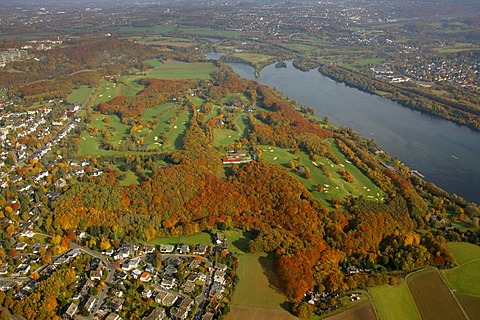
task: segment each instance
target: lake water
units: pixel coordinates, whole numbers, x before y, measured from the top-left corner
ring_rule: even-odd
[[[314,107],[318,116],[329,116],[331,123],[347,126],[352,128],[367,138],[371,138],[392,155],[396,157],[412,169],[416,169],[426,176],[426,180],[432,182],[451,193],[455,193],[470,201],[480,203],[480,133],[446,120],[406,108],[385,98],[368,94],[332,80],[324,76],[315,69],[308,72],[304,72],[294,68],[291,61],[287,61],[287,68],[275,68],[273,64],[262,70],[259,78],[255,79],[252,67],[241,63],[228,63],[240,76],[257,81],[281,91],[290,98],[296,100],[301,104]]]

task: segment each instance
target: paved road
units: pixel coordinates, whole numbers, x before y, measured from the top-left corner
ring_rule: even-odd
[[[114,265],[103,255],[98,252],[92,250],[74,243],[71,243],[70,246],[73,249],[78,249],[89,255],[99,259],[104,263],[107,272],[107,276],[105,281],[107,284],[112,282],[114,276],[115,270]],[[87,319],[92,320],[94,315],[98,310],[101,305],[102,305],[105,298],[109,287],[105,284],[102,288],[95,306],[92,310],[87,318]]]

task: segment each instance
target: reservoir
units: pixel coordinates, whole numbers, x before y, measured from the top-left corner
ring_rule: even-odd
[[[316,69],[306,72],[294,68],[291,61],[287,61],[287,68],[276,68],[272,64],[261,70],[260,77],[255,79],[253,67],[240,63],[228,63],[240,76],[257,81],[281,91],[291,99],[296,100],[301,104],[314,107],[318,116],[328,116],[333,124],[351,127],[368,139],[372,139],[391,155],[396,157],[412,169],[416,169],[425,176],[425,180],[432,182],[451,193],[455,193],[469,201],[480,203],[480,133],[446,120],[404,107],[397,103],[381,97],[369,94],[334,81],[324,76]]]

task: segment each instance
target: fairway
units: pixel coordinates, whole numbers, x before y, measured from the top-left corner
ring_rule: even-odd
[[[203,80],[210,79],[212,74],[217,68],[210,62],[193,62],[189,63],[185,62],[171,61],[162,63],[161,61],[155,60],[147,60],[146,63],[150,64],[153,68],[147,70],[147,77],[169,80],[187,79],[194,80]]]
[[[436,269],[428,268],[412,274],[407,277],[407,282],[413,296],[422,319],[466,319],[466,318],[455,299],[453,295],[443,281]]]
[[[265,308],[279,310],[283,310],[282,305],[287,299],[277,288],[278,280],[274,271],[274,257],[263,254],[244,254],[239,257],[239,265],[237,271],[239,278],[239,282],[233,297],[232,304],[235,305]]]
[[[373,303],[381,320],[412,320],[421,319],[416,306],[412,295],[405,281],[401,284],[394,286],[387,285],[377,286],[369,289],[369,293],[371,294]]]
[[[480,247],[476,245],[462,242],[463,243],[448,243],[447,248],[454,256],[459,266],[453,269],[441,271],[450,287],[454,289],[456,293],[480,297]]]
[[[317,200],[321,201],[323,205],[330,206],[325,200],[336,199],[342,199],[350,195],[357,196],[361,195],[368,199],[378,201],[383,201],[383,193],[369,178],[362,174],[362,172],[346,159],[344,155],[338,150],[331,140],[327,140],[326,144],[332,152],[339,160],[340,164],[334,164],[330,159],[319,157],[316,161],[312,161],[309,155],[302,151],[296,155],[289,150],[271,146],[263,145],[258,146],[263,151],[261,157],[267,162],[280,165],[287,169],[292,176],[301,181]],[[309,169],[311,174],[311,179],[306,179],[302,177],[292,169],[290,169],[290,162],[295,161]],[[353,178],[353,182],[348,182],[337,172],[342,169],[347,170]],[[323,164],[330,177],[320,168]],[[322,191],[318,191],[317,186],[322,184],[323,188]]]

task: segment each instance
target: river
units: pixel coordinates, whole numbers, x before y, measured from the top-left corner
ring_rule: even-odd
[[[412,169],[416,169],[426,176],[425,180],[432,182],[451,193],[455,193],[470,201],[480,203],[480,134],[468,128],[440,118],[409,109],[385,98],[369,94],[334,81],[323,75],[315,69],[308,72],[304,72],[294,68],[291,61],[287,61],[287,68],[276,68],[273,64],[261,70],[260,77],[255,79],[253,67],[240,63],[228,63],[240,76],[257,81],[281,91],[290,98],[296,100],[301,104],[314,107],[318,116],[329,116],[331,123],[347,126],[352,128],[367,138],[371,138],[391,155],[396,157]]]

